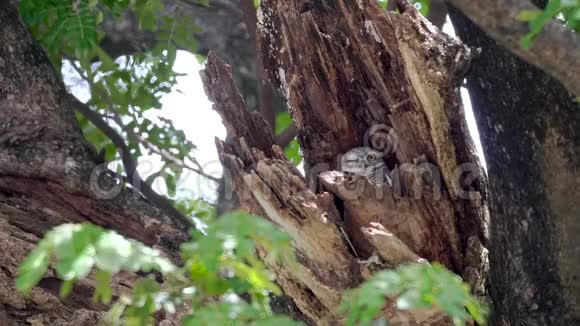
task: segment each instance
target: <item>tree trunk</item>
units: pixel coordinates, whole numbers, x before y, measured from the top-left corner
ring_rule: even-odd
[[[76,121],[72,105],[64,86],[42,50],[23,25],[16,10],[5,0],[0,5],[0,20],[2,24],[0,31],[0,73],[0,246],[2,250],[0,259],[0,324],[5,325],[96,325],[106,307],[92,302],[93,284],[90,280],[83,280],[76,285],[71,298],[61,302],[58,296],[60,282],[51,270],[27,298],[17,291],[14,282],[17,267],[34,245],[50,228],[65,223],[91,222],[115,230],[124,235],[160,249],[176,261],[178,244],[188,238],[183,226],[161,213],[141,198],[136,190],[124,189],[100,167],[95,166]],[[131,275],[118,275],[112,285],[116,296],[126,292],[132,281]]]
[[[452,10],[452,20],[458,35],[471,46],[482,50],[474,60],[467,82],[487,162],[490,188],[491,219],[490,240],[490,294],[494,304],[494,325],[580,325],[580,241],[577,236],[580,232],[580,109],[571,96],[561,84],[537,69],[527,64],[499,46],[457,10]]]
[[[438,261],[464,277],[478,294],[485,294],[486,246],[492,246],[490,286],[497,324],[564,325],[579,323],[578,276],[579,241],[574,238],[579,231],[578,109],[563,88],[548,77],[507,54],[466,21],[457,20],[458,31],[470,44],[483,48],[468,79],[488,161],[492,195],[492,242],[488,242],[486,229],[487,209],[486,181],[467,133],[458,88],[471,59],[469,48],[434,29],[413,8],[400,1],[400,14],[383,12],[373,0],[263,0],[260,16],[262,57],[271,79],[278,85],[289,103],[306,161],[306,178],[288,162],[273,140],[270,128],[259,115],[248,112],[225,64],[212,54],[203,77],[207,90],[233,139],[231,144],[217,143],[229,182],[226,186],[243,209],[270,219],[293,236],[300,269],[278,265],[259,250],[285,292],[313,323],[334,322],[344,290],[357,286],[376,270],[409,262]],[[177,245],[188,237],[183,226],[142,199],[137,190],[116,187],[119,182],[96,166],[79,130],[64,87],[39,46],[23,26],[15,9],[6,1],[0,2],[0,179],[0,266],[0,323],[5,324],[95,325],[106,308],[89,301],[94,285],[88,280],[76,285],[73,298],[62,302],[57,296],[59,282],[51,272],[27,298],[13,288],[17,265],[47,230],[62,223],[91,221],[160,249],[176,261]],[[342,154],[364,145],[384,150],[393,175],[393,186],[343,174],[338,163]],[[383,313],[387,318],[407,324],[449,324],[439,311],[398,312],[388,306]],[[126,291],[132,277],[120,274],[113,284],[116,296]],[[118,189],[118,194],[109,199],[110,189]],[[375,263],[362,263],[373,256]]]
[[[232,144],[218,143],[218,151],[230,182],[228,186],[240,207],[252,213],[269,218],[294,237],[294,245],[300,264],[298,269],[278,265],[262,253],[285,293],[293,299],[302,312],[316,323],[337,321],[337,312],[344,290],[355,287],[377,270],[411,262],[438,261],[463,276],[479,294],[483,294],[486,262],[486,184],[466,127],[458,86],[470,61],[469,49],[438,31],[418,14],[413,6],[400,2],[400,14],[384,12],[373,0],[305,1],[265,0],[260,11],[261,47],[264,64],[271,78],[285,96],[298,131],[306,167],[306,178],[285,158],[280,148],[273,144],[273,137],[265,122],[259,115],[248,112],[232,80],[230,70],[217,56],[210,54],[207,68],[202,75],[207,93],[227,128]],[[393,171],[393,186],[343,174],[339,169],[340,155],[363,145],[384,151],[388,165]],[[390,306],[384,312],[391,321],[422,324],[446,324],[450,322],[439,311],[417,312],[397,312]],[[378,263],[369,265],[360,262],[374,256]]]

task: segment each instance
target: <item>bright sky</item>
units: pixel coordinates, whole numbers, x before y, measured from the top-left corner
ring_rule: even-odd
[[[193,155],[202,166],[206,173],[218,177],[222,175],[222,168],[218,158],[215,146],[215,136],[223,140],[226,136],[226,131],[218,114],[211,109],[212,104],[207,98],[204,91],[199,72],[204,66],[200,64],[195,56],[185,51],[178,51],[174,67],[175,71],[187,75],[178,77],[178,82],[173,92],[163,97],[161,101],[163,105],[161,110],[151,110],[146,112],[146,116],[155,121],[158,116],[171,119],[175,127],[184,131],[188,139],[198,146]],[[177,185],[177,196],[183,198],[195,198],[202,197],[207,200],[216,201],[217,184],[188,170],[184,170],[182,176]],[[66,60],[63,65],[63,73],[65,84],[69,86],[74,95],[82,101],[86,102],[90,97],[89,87],[78,75]],[[156,155],[144,155],[139,159],[138,170],[143,179],[159,170],[162,166],[162,162]],[[157,192],[166,193],[165,183],[159,177],[152,186]],[[115,170],[114,163],[110,168]]]
[[[474,141],[476,148],[478,154],[485,170],[487,171],[487,167],[484,155],[476,122],[474,114],[472,108],[470,97],[466,88],[462,87],[461,90],[461,95],[464,106],[467,123],[469,131]],[[446,21],[443,27],[443,32],[455,37],[456,35],[448,15]]]
[[[218,114],[211,108],[212,104],[205,94],[199,72],[204,66],[198,62],[195,56],[185,51],[178,51],[174,67],[175,72],[187,74],[187,76],[178,77],[178,83],[176,88],[183,93],[175,91],[162,99],[163,108],[158,114],[172,120],[175,127],[184,131],[188,139],[196,145],[197,149],[193,156],[197,158],[206,173],[217,177],[221,177],[222,169],[215,145],[215,137],[225,141],[226,131]],[[216,199],[215,194],[217,187],[216,183],[189,171],[184,171],[184,176],[178,186],[180,190],[178,195],[193,198],[201,196],[212,201]]]
[[[226,131],[218,114],[211,109],[211,104],[205,94],[199,73],[203,67],[192,54],[180,50],[177,55],[174,70],[187,76],[178,77],[177,90],[165,96],[162,100],[163,106],[162,110],[151,110],[151,119],[155,116],[161,116],[172,120],[176,128],[183,130],[189,139],[198,147],[194,155],[207,173],[220,177],[222,171],[215,146],[215,136],[223,140],[226,136]],[[217,184],[192,172],[186,170],[178,185],[178,197],[189,198],[202,197],[213,202],[216,198]],[[483,158],[483,153],[467,90],[462,87],[461,92],[465,107],[468,126],[472,136],[475,141],[479,155]],[[85,85],[79,85],[78,80],[74,78],[74,72],[64,64],[63,69],[67,85],[74,85],[71,90],[82,100],[87,100],[89,95]],[[139,163],[139,172],[144,178],[160,169],[161,163],[157,157],[147,156],[141,159]],[[165,185],[159,179],[153,186],[155,190],[165,193]],[[443,29],[448,34],[455,35],[453,28],[448,20]]]

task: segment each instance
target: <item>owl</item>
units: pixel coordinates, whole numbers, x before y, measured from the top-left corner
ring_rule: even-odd
[[[392,184],[391,180],[390,171],[385,162],[383,153],[368,147],[359,147],[351,150],[343,155],[341,162],[341,171],[346,175],[354,175],[364,177],[378,182],[379,183],[387,182],[390,186]]]

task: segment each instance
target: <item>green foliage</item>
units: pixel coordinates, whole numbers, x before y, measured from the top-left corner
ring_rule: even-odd
[[[116,233],[91,224],[66,224],[55,228],[46,235],[20,266],[17,279],[17,288],[26,294],[36,285],[51,266],[62,281],[60,294],[64,298],[71,293],[75,281],[89,276],[95,266],[97,270],[93,275],[96,281],[95,301],[109,304],[114,296],[109,284],[112,276],[121,271],[160,272],[165,278],[164,286],[160,286],[151,274],[136,283],[130,296],[122,297],[113,305],[106,318],[111,324],[140,325],[152,325],[154,313],[161,310],[171,314],[186,303],[193,309],[184,319],[182,325],[197,325],[238,323],[256,325],[298,325],[294,321],[272,314],[269,307],[269,293],[281,294],[263,262],[254,255],[258,246],[268,253],[270,258],[298,269],[291,250],[289,237],[268,221],[240,212],[234,212],[217,219],[209,217],[205,232],[193,231],[194,241],[183,243],[181,250],[183,267],[176,266],[158,252],[136,241],[127,239]],[[458,277],[439,265],[416,264],[380,272],[357,289],[347,293],[341,311],[348,312],[346,324],[368,323],[374,319],[386,303],[386,297],[395,298],[397,309],[426,308],[436,306],[453,318],[457,326],[472,318],[480,324],[485,322],[486,310],[470,294],[468,288]],[[248,299],[241,299],[243,293]]]
[[[113,63],[99,46],[105,35],[101,28],[105,16],[121,17],[128,12],[134,13],[142,30],[156,32],[157,42],[164,43],[159,50],[166,50],[170,62],[174,56],[176,46],[187,50],[195,51],[195,40],[191,37],[196,28],[186,17],[180,16],[178,12],[173,12],[171,17],[163,17],[159,15],[165,11],[164,1],[160,0],[47,0],[43,1],[33,0],[22,0],[19,7],[22,18],[43,46],[57,67],[63,58],[85,59],[89,60],[97,58],[104,63]],[[204,1],[193,1],[199,3],[208,3]]]
[[[299,165],[302,161],[302,156],[300,152],[300,147],[298,141],[294,138],[288,145],[285,149],[285,153],[288,159],[293,162],[294,165]],[[292,124],[292,118],[287,111],[279,113],[276,117],[275,128],[275,133],[278,134],[282,133],[287,128]]]
[[[188,17],[182,16],[179,6],[184,6],[181,2],[177,3],[175,10],[166,16],[160,14],[166,12],[164,0],[21,0],[20,12],[25,22],[49,55],[55,67],[59,68],[64,59],[69,60],[78,74],[89,84],[92,99],[87,103],[104,118],[116,124],[119,131],[127,141],[130,153],[136,161],[142,154],[143,149],[155,154],[168,153],[180,162],[195,160],[190,154],[195,147],[186,137],[183,131],[176,129],[171,121],[166,119],[151,120],[146,114],[148,110],[161,108],[160,97],[171,92],[179,75],[172,70],[178,48],[194,52],[196,48],[196,40],[192,37],[198,30]],[[112,58],[99,46],[104,37],[102,27],[103,17],[115,17],[121,19],[129,13],[134,14],[142,30],[154,32],[155,40],[151,49],[118,58]],[[105,135],[81,115],[77,115],[82,130],[87,140],[99,151],[105,151],[105,160],[110,161],[120,158],[117,149]],[[170,197],[174,195],[177,182],[182,172],[182,166],[168,163],[148,181],[153,182],[156,177],[163,177]]]
[[[182,320],[183,325],[230,324],[269,325],[297,325],[294,321],[273,314],[269,307],[269,294],[279,294],[280,290],[262,261],[255,256],[256,249],[285,264],[295,264],[290,245],[290,238],[268,222],[237,211],[216,220],[215,208],[200,199],[179,199],[173,203],[182,214],[197,218],[202,231],[193,231],[193,241],[182,244],[181,251],[183,266],[176,266],[158,251],[106,229],[90,224],[64,224],[49,231],[19,267],[16,287],[27,294],[51,268],[62,281],[60,295],[65,298],[74,290],[74,282],[90,276],[97,282],[93,300],[109,305],[115,297],[109,283],[114,275],[122,271],[144,273],[148,275],[133,285],[133,293],[116,299],[105,319],[110,325],[152,325],[154,312],[163,311],[170,314],[186,304],[193,310]],[[179,6],[186,0],[177,3],[176,10],[163,17],[165,10],[164,0],[20,0],[20,14],[58,69],[65,58],[90,87],[91,99],[88,104],[115,127],[127,140],[130,153],[136,160],[145,150],[161,155],[166,152],[179,161],[196,161],[189,155],[195,147],[171,121],[161,118],[155,121],[148,118],[147,111],[161,108],[160,97],[172,91],[179,75],[172,70],[178,48],[195,52],[196,43],[192,36],[197,31],[188,17],[180,16]],[[348,314],[348,324],[371,321],[385,304],[385,296],[396,298],[399,309],[438,306],[460,323],[471,317],[480,323],[484,320],[484,310],[457,277],[440,266],[414,265],[379,273],[370,281],[351,293],[343,308]],[[104,36],[102,25],[104,17],[121,17],[128,13],[133,14],[143,31],[151,31],[156,38],[150,50],[134,53],[118,58],[111,58],[100,46]],[[104,153],[107,161],[118,159],[119,153],[108,137],[90,123],[83,115],[76,115],[87,140]],[[162,169],[149,177],[145,182],[152,183],[158,176],[164,179],[169,196],[174,196],[183,167],[167,161]],[[297,141],[293,140],[285,150],[287,156],[297,166],[302,160]],[[288,112],[276,116],[276,133],[284,131],[292,122]],[[421,12],[426,15],[429,8],[429,0],[421,1]],[[561,11],[570,23],[579,15]],[[152,276],[164,275],[163,287]],[[207,0],[194,1],[207,6]],[[387,1],[378,1],[386,8]]]
[[[174,202],[175,207],[183,214],[186,216],[190,216],[198,219],[202,222],[206,224],[211,223],[215,219],[216,215],[216,210],[214,206],[200,198],[195,199],[181,199]]]
[[[73,281],[87,277],[95,265],[102,272],[97,275],[97,281],[108,282],[105,284],[99,282],[96,295],[105,301],[110,300],[110,295],[108,291],[104,291],[101,287],[108,286],[109,275],[117,273],[122,270],[133,271],[139,270],[148,272],[154,270],[165,274],[175,270],[175,266],[158,252],[132,240],[128,240],[115,232],[88,223],[86,224],[66,224],[59,226],[48,232],[31,253],[21,264],[16,282],[17,288],[27,294],[38,282],[46,272],[51,260],[55,261],[54,268],[58,277],[65,281]],[[72,283],[64,282],[61,294],[66,295],[70,292]]]
[[[413,2],[415,6],[420,12],[423,16],[427,17],[428,14],[430,9],[430,0],[414,0],[411,2]]]
[[[462,325],[471,317],[480,325],[485,323],[486,309],[470,293],[467,285],[461,282],[461,278],[447,270],[442,265],[414,264],[400,267],[394,270],[387,270],[379,272],[370,280],[366,282],[360,287],[350,292],[341,308],[342,312],[349,312],[346,325],[367,324],[376,318],[386,303],[386,298],[394,298],[396,306],[400,310],[437,307],[450,316],[456,325]]]
[[[298,166],[302,161],[302,155],[300,151],[300,146],[297,140],[293,139],[288,145],[285,149],[285,153],[288,158],[294,165]]]
[[[182,325],[187,326],[225,325],[232,325],[232,319],[237,322],[234,324],[247,325],[274,326],[294,326],[300,324],[284,316],[272,316],[264,312],[264,310],[247,303],[236,296],[231,296],[227,302],[222,302],[210,305],[198,313],[189,315],[184,318]]]
[[[520,13],[518,18],[522,21],[528,22],[530,31],[521,41],[521,46],[526,49],[530,49],[535,38],[543,29],[545,25],[553,19],[556,18],[564,23],[570,28],[576,31],[580,31],[580,0],[550,0],[544,9],[530,10],[523,11]]]
[[[189,303],[193,312],[183,321],[183,325],[207,325],[207,321],[221,321],[226,324],[234,321],[246,324],[269,325],[280,323],[287,325],[297,325],[288,319],[273,315],[269,308],[269,293],[280,293],[262,262],[255,255],[255,247],[265,248],[273,259],[292,264],[293,260],[289,237],[267,221],[239,212],[235,212],[209,223],[204,236],[196,230],[193,236],[199,240],[182,244],[183,267],[178,267],[162,256],[159,251],[151,249],[136,241],[127,239],[116,233],[91,224],[65,224],[50,230],[20,266],[16,283],[19,290],[27,294],[40,280],[52,265],[58,277],[63,280],[60,293],[64,298],[71,293],[75,281],[89,276],[96,266],[97,271],[93,274],[97,282],[94,300],[108,304],[114,296],[109,284],[112,275],[124,271],[150,273],[154,271],[165,276],[167,286],[161,287],[151,274],[135,284],[131,296],[120,298],[109,312],[107,318],[114,325],[121,321],[126,325],[152,325],[154,313],[161,310],[172,314],[185,303]],[[249,294],[250,300],[245,301],[240,298],[240,294]]]
[[[426,17],[429,12],[430,6],[430,0],[411,0],[412,3],[414,3],[416,8],[420,11],[422,15]],[[382,8],[386,9],[388,5],[388,0],[377,0],[379,4]]]
[[[377,1],[382,8],[386,9],[388,4],[388,0],[377,0]]]
[[[102,37],[97,30],[97,26],[103,19],[103,12],[97,8],[98,1],[74,1],[52,0],[41,1],[29,0],[24,0],[20,2],[20,11],[22,18],[36,36],[39,41],[44,47],[52,61],[60,68],[61,53],[71,54],[77,57],[86,57],[94,50],[98,43],[100,37]]]

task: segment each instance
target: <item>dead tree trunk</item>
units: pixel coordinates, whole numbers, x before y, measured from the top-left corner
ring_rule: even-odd
[[[279,265],[263,257],[276,274],[278,282],[305,315],[318,323],[335,321],[344,290],[357,286],[375,270],[423,260],[440,262],[464,277],[478,293],[483,294],[487,262],[485,221],[487,212],[485,180],[466,126],[458,86],[470,62],[470,50],[459,42],[439,32],[404,1],[399,2],[401,14],[384,11],[372,0],[304,1],[264,0],[259,14],[263,62],[272,80],[285,96],[298,131],[306,167],[306,178],[285,158],[280,148],[273,144],[273,137],[262,117],[248,112],[232,80],[230,70],[216,55],[210,55],[207,68],[202,75],[207,93],[223,120],[233,140],[232,144],[218,143],[218,150],[230,181],[230,189],[241,208],[272,220],[294,237],[294,247],[300,263],[299,269]],[[375,183],[365,178],[347,176],[338,171],[340,156],[353,148],[366,145],[381,150],[387,155],[387,163],[393,171],[393,188],[385,183]],[[421,324],[445,324],[449,322],[438,312],[396,312],[389,306],[384,313],[389,319]],[[359,262],[376,255],[379,263],[371,267]]]
[[[0,325],[96,325],[107,307],[93,303],[91,299],[95,285],[89,280],[82,280],[75,286],[73,298],[61,301],[58,294],[60,282],[52,270],[40,283],[27,298],[15,289],[16,268],[41,237],[53,227],[65,223],[90,222],[116,230],[122,234],[164,251],[176,259],[178,244],[187,238],[187,234],[179,224],[153,207],[133,191],[119,187],[118,181],[96,167],[76,122],[73,107],[65,88],[45,54],[23,25],[16,10],[5,0],[0,5],[0,45],[0,136],[0,249]],[[133,279],[128,275],[119,275],[112,284],[116,295],[126,292]],[[116,189],[114,198],[107,199],[105,192]]]

